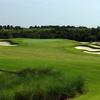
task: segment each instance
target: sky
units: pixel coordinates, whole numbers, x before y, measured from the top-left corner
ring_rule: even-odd
[[[31,26],[38,25],[69,25],[80,26],[95,27],[100,26],[100,0],[0,0],[0,25],[18,25],[26,27],[33,25]]]

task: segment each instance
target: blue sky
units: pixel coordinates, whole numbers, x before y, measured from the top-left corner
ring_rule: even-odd
[[[34,25],[69,25],[82,26],[95,27],[100,25],[100,0],[0,0],[0,24],[3,25],[8,25],[6,24],[15,25],[27,26]]]

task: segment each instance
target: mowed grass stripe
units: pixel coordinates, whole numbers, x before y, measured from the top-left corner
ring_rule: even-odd
[[[61,70],[67,73],[67,71],[69,71],[73,74],[74,73],[78,74],[82,74],[82,76],[84,76],[87,81],[88,92],[85,94],[81,96],[76,98],[76,100],[94,100],[95,97],[95,100],[99,100],[100,96],[99,97],[100,90],[99,86],[100,82],[100,78],[99,80],[100,74],[100,55],[97,55],[87,54],[81,51],[74,48],[76,45],[80,45],[81,43],[74,41],[64,39],[45,39],[47,40],[41,39],[42,40],[36,39],[14,39],[15,42],[16,40],[19,44],[18,46],[14,47],[0,47],[0,69],[7,70],[15,71],[24,69],[25,68],[31,68],[47,66],[53,67]]]

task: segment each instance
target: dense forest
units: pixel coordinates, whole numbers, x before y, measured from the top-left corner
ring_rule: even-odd
[[[29,28],[25,28],[18,26],[6,25],[4,26],[0,25],[0,38],[8,39],[11,38],[29,38],[44,39],[57,39],[55,38],[62,39],[70,39],[80,41],[86,41],[90,42],[95,41],[100,41],[100,27],[94,28],[89,28],[81,26],[80,27],[70,26],[30,26]]]

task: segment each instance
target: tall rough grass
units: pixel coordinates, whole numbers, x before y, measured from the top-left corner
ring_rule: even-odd
[[[65,100],[69,98],[75,97],[78,94],[83,94],[85,90],[85,85],[84,80],[80,75],[80,77],[76,75],[71,75],[65,76],[63,72],[54,69],[48,68],[38,68],[34,69],[25,69],[21,71],[15,73],[11,73],[1,72],[0,75],[0,100]]]

